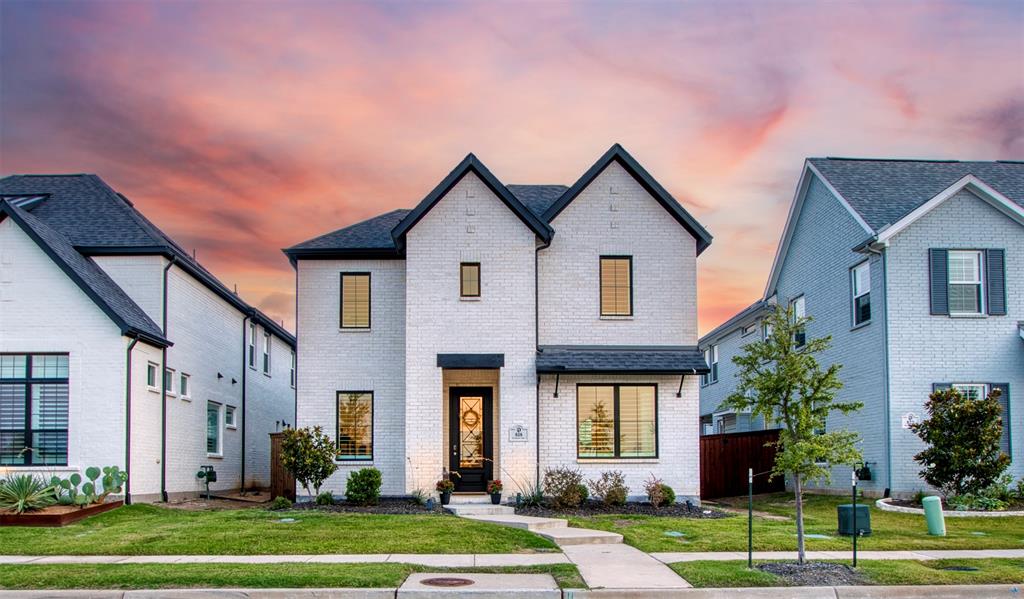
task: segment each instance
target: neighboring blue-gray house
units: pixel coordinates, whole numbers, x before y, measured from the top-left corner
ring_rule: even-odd
[[[1024,476],[1024,299],[1024,162],[979,162],[814,158],[806,160],[763,298],[699,340],[712,369],[701,389],[702,434],[760,429],[765,424],[717,408],[736,385],[732,359],[746,343],[762,335],[760,319],[774,304],[793,305],[797,312],[813,317],[806,334],[811,337],[833,336],[832,348],[821,356],[822,363],[842,363],[842,399],[863,401],[865,407],[853,416],[832,418],[827,426],[859,430],[871,480],[861,483],[866,492],[910,494],[926,486],[912,457],[924,446],[906,424],[925,415],[923,406],[933,388],[952,385],[979,396],[996,387],[1003,391],[1004,430],[1003,449],[1014,460],[1009,471],[1016,477]],[[836,469],[833,485],[846,488],[849,470]]]

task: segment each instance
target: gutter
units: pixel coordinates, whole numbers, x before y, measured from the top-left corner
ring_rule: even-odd
[[[247,379],[248,362],[246,337],[247,333],[247,321],[249,321],[251,316],[247,314],[243,317],[242,326],[242,350],[241,399],[241,452],[240,485],[240,494],[244,496],[245,492],[245,469],[246,447],[246,424],[247,420],[246,403]]]
[[[167,381],[166,377],[167,347],[162,348],[161,383],[161,479],[161,501],[168,502],[168,494],[166,488],[166,479],[167,469],[166,465],[167,451]],[[165,338],[167,336],[168,316],[168,273],[170,269],[176,262],[176,256],[171,255],[163,270],[162,324],[162,332]]]
[[[889,291],[887,283],[887,254],[884,250],[884,246],[880,249],[875,246],[878,238],[876,234],[852,249],[856,252],[874,254],[880,256],[882,268],[882,287],[885,298],[883,309],[882,325],[883,329],[883,362],[884,366],[883,379],[883,397],[886,416],[885,421],[885,431],[886,487],[883,496],[888,497],[893,486],[892,459],[892,424],[890,379],[889,324],[888,312],[889,300]]]
[[[550,239],[535,248],[535,267],[534,271],[535,285],[535,300],[534,304],[535,312],[535,369],[536,367],[536,355],[542,352],[539,339],[539,251],[548,248],[551,244]],[[539,435],[540,431],[540,388],[541,376],[537,373],[536,378],[535,429],[535,448],[536,456],[535,460],[536,480],[536,485],[538,489],[540,485],[540,439]]]
[[[136,335],[126,348],[126,378],[125,401],[125,472],[126,476],[124,502],[127,506],[132,503],[130,490],[131,480],[131,414],[132,392],[131,382],[132,376],[132,351],[139,339]]]

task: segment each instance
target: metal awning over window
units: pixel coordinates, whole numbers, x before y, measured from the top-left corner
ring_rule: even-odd
[[[626,346],[542,346],[537,356],[536,371],[542,374],[591,374],[600,373],[623,374],[667,374],[671,375],[702,374],[709,372],[709,367],[697,347],[675,346],[654,346],[648,347]]]

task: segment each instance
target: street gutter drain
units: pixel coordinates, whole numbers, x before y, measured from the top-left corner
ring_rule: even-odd
[[[473,585],[474,581],[469,579],[452,577],[438,577],[434,578],[430,578],[419,581],[424,585],[440,587],[459,587]]]

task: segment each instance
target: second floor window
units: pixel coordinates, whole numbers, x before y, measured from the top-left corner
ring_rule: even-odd
[[[292,388],[296,388],[296,353],[293,349],[291,352],[290,379],[290,384]]]
[[[600,316],[632,316],[632,258],[628,256],[601,256],[600,261]]]
[[[853,319],[853,325],[859,325],[868,322],[871,318],[871,310],[870,293],[871,289],[870,274],[870,265],[868,261],[865,261],[851,269],[851,284]]]
[[[806,316],[805,299],[803,295],[794,298],[789,304],[792,310],[794,322],[798,321]],[[794,333],[794,343],[797,348],[803,347],[806,342],[806,332],[805,327],[801,327]]]
[[[265,332],[263,336],[262,370],[264,374],[270,374],[271,356],[271,345],[272,339],[270,333]]]
[[[460,266],[460,297],[480,297],[481,293],[480,276],[480,264],[464,262]]]
[[[341,273],[341,328],[370,328],[370,314],[371,302],[370,273]]]
[[[248,366],[255,369],[256,363],[256,327],[255,323],[250,323],[249,326],[248,359]]]
[[[982,269],[982,253],[978,251],[948,251],[949,309],[950,314],[981,314],[983,310]]]
[[[711,383],[717,382],[718,378],[718,345],[713,345],[704,351],[704,359],[709,368],[709,372],[701,376],[701,383],[705,386]]]

